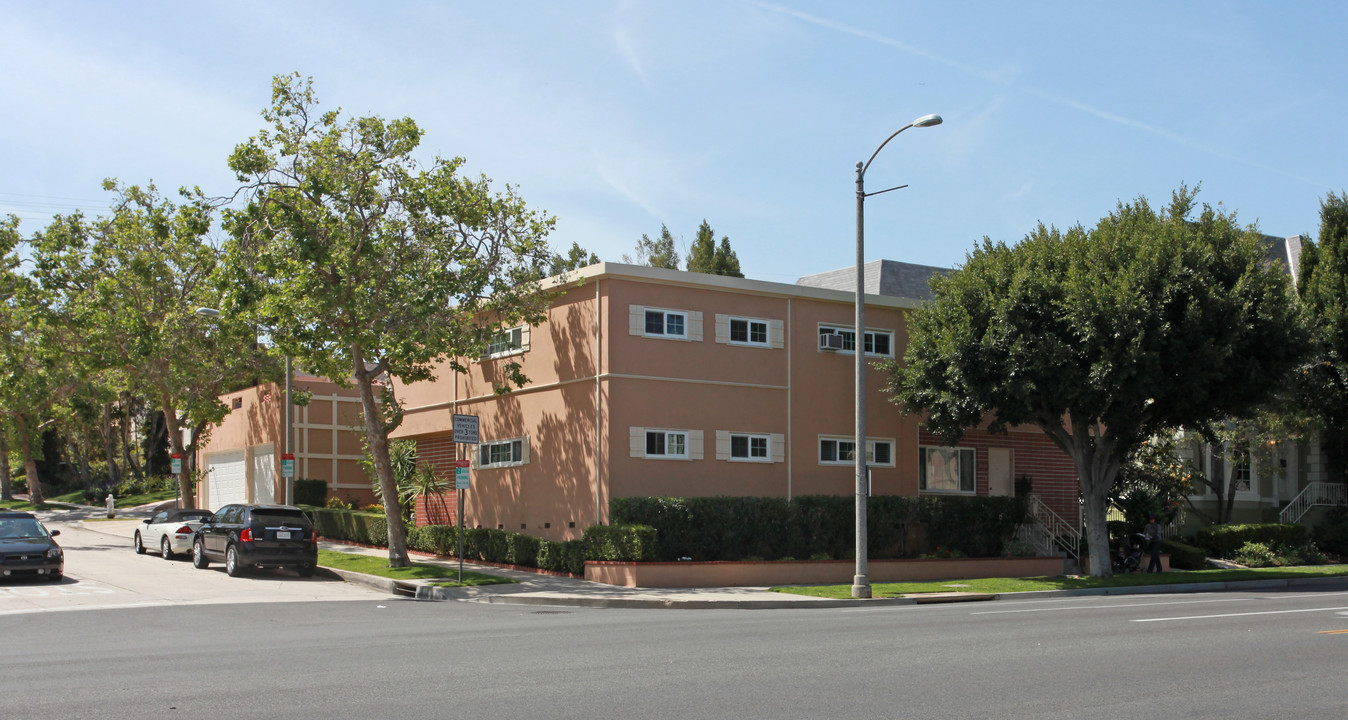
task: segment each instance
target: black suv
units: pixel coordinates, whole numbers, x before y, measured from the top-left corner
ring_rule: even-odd
[[[317,563],[317,534],[311,522],[300,508],[289,506],[257,505],[226,505],[215,512],[194,534],[192,549],[193,564],[197,568],[206,568],[212,560],[223,561],[228,575],[236,577],[251,568],[293,567],[301,577],[313,576]]]
[[[64,562],[63,551],[52,538],[60,534],[60,530],[48,531],[33,514],[26,512],[0,512],[0,577],[6,578],[19,577],[40,577],[59,582],[63,578]]]

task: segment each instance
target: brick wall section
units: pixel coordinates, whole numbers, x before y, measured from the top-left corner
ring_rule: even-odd
[[[1011,432],[1005,435],[995,434],[982,430],[971,430],[966,433],[956,446],[976,449],[976,492],[980,495],[988,495],[988,448],[1010,448],[1012,452],[1012,478],[1030,475],[1034,494],[1070,524],[1080,525],[1080,508],[1077,475],[1071,458],[1061,450],[1042,432]],[[924,429],[919,434],[919,444],[926,446],[944,446],[943,442]]]
[[[417,468],[430,467],[437,477],[453,486],[455,475],[456,447],[451,434],[417,439]],[[457,516],[457,492],[452,491],[429,498],[422,496],[417,498],[415,516],[417,526],[432,524],[441,525],[453,525]]]

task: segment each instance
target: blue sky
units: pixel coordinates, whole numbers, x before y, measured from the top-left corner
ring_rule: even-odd
[[[513,184],[530,204],[559,218],[551,243],[560,250],[575,242],[614,262],[665,223],[686,246],[704,218],[733,244],[748,277],[782,282],[854,262],[854,170],[890,133],[927,112],[944,116],[943,126],[906,131],[885,148],[867,172],[867,189],[911,185],[867,201],[867,257],[955,267],[982,236],[1015,243],[1041,222],[1062,227],[1093,223],[1121,201],[1143,195],[1162,205],[1181,182],[1203,185],[1199,200],[1220,205],[1270,235],[1316,234],[1320,198],[1348,187],[1345,134],[1348,2],[1283,2],[713,2],[27,2],[0,0],[0,213],[17,213],[30,233],[59,212],[106,209],[103,177],[228,195],[235,187],[225,161],[233,146],[260,130],[272,75],[294,71],[313,77],[321,102],[349,114],[414,118],[425,131],[425,155],[463,156],[469,172]]]

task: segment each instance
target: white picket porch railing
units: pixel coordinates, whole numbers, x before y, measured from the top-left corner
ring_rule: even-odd
[[[1340,483],[1310,482],[1301,493],[1282,509],[1279,518],[1282,523],[1296,523],[1313,507],[1319,505],[1335,506],[1340,505],[1348,505],[1348,486]]]
[[[1018,527],[1016,537],[1031,543],[1043,555],[1066,555],[1079,562],[1080,558],[1081,534],[1080,529],[1070,524],[1045,504],[1036,495],[1031,494],[1029,510],[1032,522]]]

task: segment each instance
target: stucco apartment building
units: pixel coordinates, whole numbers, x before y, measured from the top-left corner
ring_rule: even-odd
[[[287,503],[290,485],[282,475],[281,456],[285,450],[284,385],[268,383],[219,396],[231,411],[220,424],[213,427],[198,456],[196,466],[204,470],[198,489],[198,506],[214,510],[228,503]],[[360,441],[362,420],[357,390],[344,389],[327,379],[300,372],[294,374],[292,385],[295,391],[309,393],[309,404],[292,408],[292,447],[296,477],[326,480],[329,495],[366,504],[374,499],[370,484],[359,464],[362,450]]]
[[[844,283],[850,269],[803,278],[795,285],[602,262],[548,283],[559,293],[541,326],[506,328],[484,357],[472,359],[467,375],[443,369],[434,380],[395,387],[405,407],[404,421],[393,435],[417,442],[418,460],[452,483],[457,449],[451,435],[453,414],[478,415],[481,445],[463,448],[472,465],[470,489],[465,493],[465,525],[508,529],[551,539],[577,538],[592,523],[608,521],[608,500],[628,496],[754,496],[851,495],[854,491],[853,446],[854,296]],[[1035,428],[1015,428],[1006,436],[971,430],[955,449],[945,447],[883,395],[884,372],[868,370],[868,452],[873,495],[1012,494],[1015,479],[1028,474],[1038,497],[1075,526],[1078,521],[1077,486],[1071,461]],[[859,345],[875,360],[903,356],[909,315],[930,294],[925,280],[937,269],[879,260],[867,265],[867,323]],[[450,523],[455,511],[454,493],[418,507],[418,522]],[[495,393],[507,362],[518,362],[530,383],[505,395]]]

